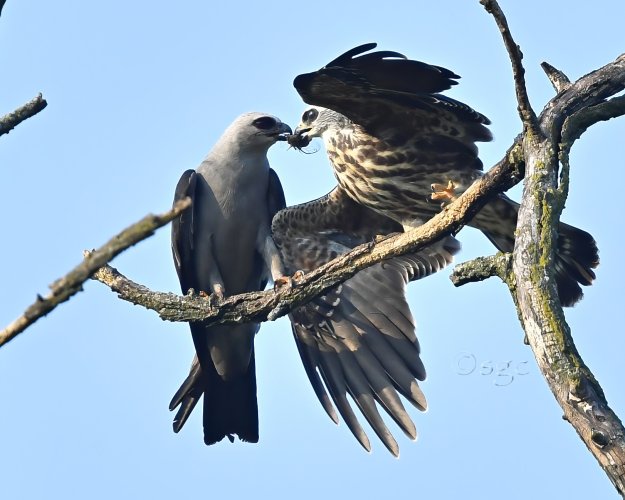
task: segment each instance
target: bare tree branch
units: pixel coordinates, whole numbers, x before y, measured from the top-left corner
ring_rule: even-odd
[[[524,129],[534,133],[537,127],[537,120],[536,115],[531,106],[527,92],[524,75],[525,71],[522,62],[523,54],[511,35],[505,15],[499,6],[496,0],[480,0],[486,11],[492,14],[501,33],[512,64],[515,88],[518,104],[518,109],[520,117],[524,125]]]
[[[82,289],[82,284],[97,270],[123,251],[153,234],[155,230],[170,222],[191,204],[191,200],[187,198],[177,203],[173,209],[161,215],[148,215],[114,237],[99,249],[89,253],[83,261],[66,275],[50,285],[51,293],[45,297],[38,295],[36,300],[22,315],[0,332],[0,347],[10,341],[40,318],[47,314],[60,304]]]
[[[106,264],[116,255],[174,218],[191,204],[188,199],[160,217],[148,216],[94,252],[88,252],[84,261],[67,275],[51,285],[51,293],[45,298],[41,297],[19,318],[0,333],[0,347],[80,289],[85,280],[92,277],[106,284],[123,299],[157,311],[162,318],[172,321],[206,321],[210,324],[271,320],[287,313],[337,283],[346,280],[360,270],[388,258],[418,250],[461,228],[493,195],[518,183],[522,171],[527,173],[518,221],[516,244],[513,253],[481,258],[457,267],[452,278],[456,286],[498,275],[507,283],[518,310],[519,317],[542,374],[564,412],[564,418],[573,426],[621,495],[625,497],[625,428],[607,404],[603,391],[577,351],[558,298],[553,277],[554,248],[557,242],[557,227],[568,189],[568,154],[572,145],[588,127],[600,121],[625,114],[625,96],[613,97],[625,88],[625,56],[571,83],[565,74],[544,62],[542,66],[558,93],[537,118],[528,98],[520,49],[512,37],[507,21],[496,0],[479,0],[496,21],[511,61],[519,112],[525,133],[517,139],[503,160],[444,210],[421,227],[376,243],[363,245],[306,275],[293,287],[228,297],[216,303],[214,297],[183,296],[153,292],[131,281]],[[45,107],[45,100],[40,95],[33,101],[0,119],[0,135],[8,132],[22,121]],[[5,1],[0,0],[0,14]]]
[[[450,277],[454,286],[458,287],[468,283],[482,281],[494,276],[498,276],[506,283],[511,277],[511,254],[507,253],[497,253],[496,255],[484,257],[479,257],[473,260],[459,264],[455,267]]]
[[[546,62],[541,63],[542,68],[545,72],[557,93],[565,89],[570,85],[570,81],[568,77],[561,71]]]
[[[602,390],[576,349],[558,297],[553,276],[553,265],[559,219],[568,188],[568,144],[561,152],[559,143],[565,120],[576,113],[592,123],[592,113],[585,111],[591,106],[600,106],[603,100],[622,90],[625,85],[625,54],[614,62],[581,78],[577,82],[558,88],[562,80],[555,84],[559,93],[545,108],[539,118],[539,127],[532,127],[535,118],[522,113],[524,128],[535,132],[524,134],[522,145],[526,169],[526,176],[521,206],[519,210],[516,241],[512,257],[512,268],[516,281],[510,289],[529,343],[542,373],[564,413],[564,418],[569,421],[606,473],[620,494],[625,497],[625,429],[619,419],[609,407]],[[495,0],[486,2],[499,25],[507,47],[514,43],[508,31],[501,30],[501,16]],[[519,69],[520,59],[509,49],[517,89],[524,87],[523,72]],[[623,113],[618,101],[609,111],[613,117]],[[526,105],[525,95],[517,91],[519,109],[523,110]],[[563,168],[563,186],[558,187],[558,174],[561,161]]]
[[[154,292],[131,281],[109,266],[94,274],[93,278],[107,285],[123,299],[156,311],[163,319],[173,321],[206,321],[210,324],[273,320],[288,313],[292,309],[308,301],[328,288],[349,278],[360,270],[392,257],[421,249],[452,232],[457,231],[488,201],[489,197],[509,188],[520,181],[518,174],[519,159],[515,144],[499,163],[465,191],[461,196],[429,221],[420,227],[377,242],[359,246],[352,251],[306,274],[295,286],[274,291],[255,292],[227,297],[218,304],[210,298],[188,296],[182,297],[171,294]]]
[[[562,139],[562,130],[564,121],[579,111],[598,105],[625,89],[625,54],[622,54],[613,62],[588,74],[571,84],[547,104],[541,114],[540,121],[545,134],[549,133],[554,134],[550,139],[557,145]],[[548,127],[543,126],[548,123]]]
[[[47,103],[40,92],[40,94],[25,104],[14,111],[5,115],[0,118],[0,136],[8,133],[19,124],[23,121],[33,116],[42,110],[47,106]],[[0,5],[0,11],[2,6]]]
[[[566,119],[562,128],[562,142],[566,144],[572,144],[591,126],[601,121],[605,121],[625,114],[625,96],[619,96],[581,110]]]

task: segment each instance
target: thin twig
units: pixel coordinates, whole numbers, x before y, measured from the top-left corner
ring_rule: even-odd
[[[486,11],[492,15],[502,35],[503,40],[511,61],[514,79],[515,88],[518,104],[518,110],[525,129],[538,134],[537,119],[536,115],[531,106],[526,87],[524,75],[525,71],[522,62],[523,55],[519,47],[514,40],[512,36],[505,16],[498,4],[496,0],[480,0]]]
[[[8,133],[21,122],[33,116],[38,113],[46,107],[47,103],[40,92],[40,94],[25,104],[14,111],[5,115],[0,118],[0,136]]]
[[[555,153],[559,144],[562,140],[562,133],[564,121],[579,111],[602,103],[625,89],[625,54],[621,54],[615,60],[575,81],[558,94],[557,99],[552,99],[544,108],[539,117],[540,123],[550,123],[547,131],[553,135],[549,138],[556,146]]]
[[[188,197],[179,202],[169,211],[161,215],[148,215],[114,237],[99,249],[92,252],[77,266],[63,277],[57,280],[50,286],[51,292],[46,298],[38,295],[36,300],[22,315],[0,332],[0,347],[10,341],[40,318],[47,314],[60,304],[82,289],[82,284],[97,270],[123,251],[153,234],[155,230],[169,222],[190,206],[191,201]]]
[[[510,279],[511,271],[511,254],[507,253],[498,253],[494,255],[485,257],[479,257],[470,261],[458,264],[454,269],[449,278],[456,287],[462,286],[468,283],[482,281],[495,276],[501,277],[502,281],[506,282]]]
[[[548,77],[557,93],[566,89],[570,85],[570,81],[568,77],[561,71],[546,62],[542,62],[541,65],[542,68]]]

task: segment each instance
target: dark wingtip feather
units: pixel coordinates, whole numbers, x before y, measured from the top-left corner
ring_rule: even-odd
[[[421,411],[427,411],[428,405],[426,398],[423,392],[419,386],[416,381],[412,381],[410,385],[410,389],[408,399],[413,405]]]
[[[181,385],[172,398],[169,404],[169,410],[172,411],[182,402],[184,398],[193,394],[201,396],[202,392],[201,381],[201,369],[197,357],[194,357],[189,373]]]
[[[171,401],[170,401],[168,409],[172,411],[181,404],[182,401],[189,387],[185,387],[185,386],[186,380],[183,384],[177,391],[174,395]]]
[[[351,60],[355,56],[362,53],[373,49],[377,47],[377,43],[373,42],[369,42],[358,46],[347,51],[324,66],[326,67],[339,66],[343,66]]]
[[[321,380],[320,375],[316,368],[319,364],[319,356],[317,351],[311,348],[308,344],[308,333],[305,328],[301,325],[291,316],[292,331],[296,341],[296,345],[300,355],[301,360],[309,380],[318,399],[327,414],[335,424],[339,425],[339,419],[334,407],[325,389]]]
[[[382,419],[377,409],[373,396],[366,394],[351,394],[354,401],[371,427],[387,449],[397,458],[399,455],[399,447],[394,437]]]
[[[299,76],[306,77],[311,81],[297,77],[293,82],[298,91],[305,88],[304,84],[312,82],[318,76],[324,74],[347,82],[352,79],[360,84],[365,80],[372,88],[391,90],[402,92],[432,93],[444,91],[457,84],[460,76],[443,67],[432,65],[419,61],[409,59],[404,54],[394,51],[380,51],[365,53],[377,47],[377,43],[368,43],[356,47],[342,54],[324,66],[319,71]]]
[[[199,400],[199,397],[188,396],[183,399],[181,406],[174,418],[172,425],[174,433],[178,433],[182,429]]]

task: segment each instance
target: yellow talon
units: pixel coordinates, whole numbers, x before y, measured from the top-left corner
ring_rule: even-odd
[[[444,203],[453,201],[457,198],[456,191],[456,185],[453,181],[449,180],[447,185],[435,183],[431,184],[431,188],[433,192],[431,195],[431,201],[441,201]]]
[[[305,273],[301,270],[297,270],[292,276],[282,276],[277,278],[274,282],[274,290],[281,289],[285,287],[288,289],[292,287],[297,285],[303,278]]]

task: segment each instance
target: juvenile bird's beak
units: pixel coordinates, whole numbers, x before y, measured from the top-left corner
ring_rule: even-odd
[[[310,126],[306,126],[302,124],[301,124],[297,126],[295,130],[294,135],[303,135],[310,131],[311,129],[311,127]]]

